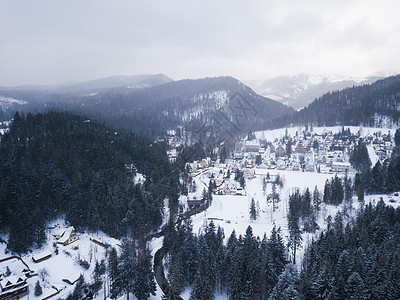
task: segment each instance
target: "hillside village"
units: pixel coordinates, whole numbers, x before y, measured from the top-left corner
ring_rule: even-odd
[[[186,164],[186,168],[193,179],[201,174],[215,183],[214,192],[221,195],[245,195],[246,192],[239,180],[242,175],[247,181],[261,175],[271,181],[268,175],[271,170],[306,172],[316,172],[324,174],[355,174],[350,162],[350,153],[359,142],[366,142],[369,156],[373,167],[378,160],[383,163],[390,158],[395,145],[390,129],[383,129],[343,128],[310,128],[296,130],[292,127],[290,133],[286,130],[280,132],[280,136],[270,139],[265,137],[265,132],[259,132],[249,135],[238,142],[229,157],[223,160],[219,158],[213,160],[209,157]],[[190,207],[201,204],[200,190],[196,193],[189,187],[187,196],[183,196],[184,202],[188,201]],[[169,141],[174,141],[170,144],[169,157],[173,162],[176,158],[180,137],[169,135]]]

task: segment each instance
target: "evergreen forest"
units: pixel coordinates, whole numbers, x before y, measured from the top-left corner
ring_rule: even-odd
[[[46,222],[62,216],[78,230],[103,231],[114,237],[128,236],[139,239],[158,228],[162,221],[164,199],[169,198],[172,205],[176,203],[178,183],[167,157],[164,142],[156,143],[143,136],[116,130],[109,126],[68,113],[51,112],[44,114],[15,114],[9,132],[1,136],[0,151],[0,229],[9,232],[8,249],[18,253],[25,252],[33,247],[41,246],[45,239]],[[140,182],[134,178],[138,171],[146,178]]]

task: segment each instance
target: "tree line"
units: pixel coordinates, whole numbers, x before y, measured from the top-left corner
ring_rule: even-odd
[[[286,258],[286,249],[280,228],[273,228],[269,238],[265,235],[262,239],[253,235],[252,228],[248,227],[244,236],[238,235],[233,231],[224,244],[224,230],[220,227],[216,228],[212,220],[206,227],[203,233],[198,236],[193,235],[191,222],[186,220],[174,226],[169,226],[164,239],[163,247],[168,264],[168,280],[171,287],[169,294],[164,295],[164,299],[176,299],[186,286],[192,286],[191,299],[214,299],[215,292],[225,292],[230,299],[266,299],[274,293],[274,289],[288,262]]]
[[[343,214],[339,213],[324,232],[308,246],[304,256],[299,279],[296,284],[301,299],[400,299],[400,284],[398,279],[400,275],[400,251],[398,246],[400,242],[400,209],[386,206],[381,199],[376,206],[369,204],[361,208],[357,217],[346,224],[343,220]]]

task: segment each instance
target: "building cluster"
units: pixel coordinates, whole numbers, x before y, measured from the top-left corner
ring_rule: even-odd
[[[0,300],[19,299],[29,294],[29,285],[28,278],[39,275],[29,268],[29,267],[19,256],[10,256],[0,260]],[[69,245],[79,239],[79,236],[76,232],[73,226],[64,228],[63,227],[53,234],[56,243],[65,246]],[[52,251],[47,251],[39,253],[32,256],[32,261],[37,264],[50,258],[54,255]],[[72,285],[76,281],[80,274],[77,274],[76,280],[63,279],[63,281],[68,282]],[[54,296],[58,294],[59,290],[55,288]]]
[[[255,178],[257,174],[267,174],[269,170],[282,170],[304,172],[339,173],[354,172],[350,163],[351,150],[360,142],[366,143],[370,157],[374,156],[375,160],[379,160],[383,163],[390,158],[395,145],[392,134],[383,134],[379,131],[372,134],[352,134],[348,128],[338,133],[326,130],[321,133],[317,133],[307,130],[293,136],[286,134],[279,138],[272,141],[254,138],[250,139],[246,138],[242,140],[235,146],[235,150],[225,160],[206,158],[191,162],[186,164],[186,169],[193,179],[198,176],[207,187],[211,179],[215,184],[215,193],[222,195],[246,195],[245,189],[240,185],[239,180],[234,180],[238,172],[243,178],[248,180]],[[189,207],[194,207],[202,204],[202,191],[199,190],[180,197],[180,202]]]
[[[20,257],[16,256],[11,256],[6,258],[0,259],[0,299],[19,299],[25,296],[29,293],[29,284],[27,283],[27,279],[33,276],[32,272],[28,266]]]
[[[230,175],[240,171],[245,180],[255,178],[257,173],[265,173],[272,169],[305,172],[336,173],[353,172],[349,161],[352,148],[360,141],[365,142],[370,151],[375,153],[370,153],[382,162],[389,159],[395,145],[392,135],[379,132],[363,135],[359,133],[353,134],[348,130],[343,130],[338,133],[326,130],[319,134],[309,130],[293,136],[286,134],[280,138],[273,141],[258,139],[244,139],[237,145],[235,150],[230,157],[222,162],[218,159],[214,162],[210,157],[186,164],[186,168],[193,178],[201,174],[213,180],[219,194],[233,195],[244,195],[245,191],[240,186]],[[194,203],[199,201],[198,197],[192,201]],[[259,171],[263,168],[267,171]]]

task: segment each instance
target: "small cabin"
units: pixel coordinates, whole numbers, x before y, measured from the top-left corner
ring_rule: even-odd
[[[50,252],[43,252],[45,253],[41,253],[33,256],[32,259],[35,263],[38,263],[48,259],[52,256],[52,253]]]
[[[189,193],[187,200],[188,206],[193,208],[194,207],[200,206],[204,202],[203,199],[199,198],[193,193]]]

